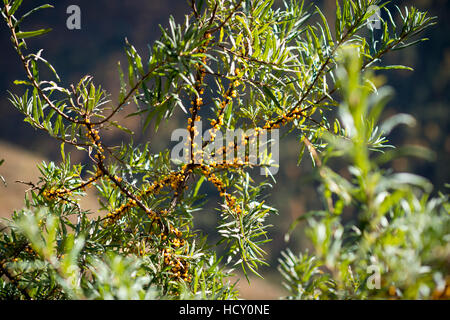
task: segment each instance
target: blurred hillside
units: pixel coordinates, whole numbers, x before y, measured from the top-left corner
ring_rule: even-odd
[[[147,44],[157,39],[160,33],[158,25],[167,26],[168,17],[172,14],[179,23],[189,10],[186,0],[116,1],[100,0],[92,1],[68,0],[48,1],[24,1],[24,10],[47,2],[55,5],[54,9],[44,10],[30,18],[27,28],[31,30],[35,28],[51,27],[54,31],[49,35],[28,42],[30,49],[36,51],[43,47],[45,57],[53,63],[65,84],[77,83],[84,74],[94,75],[94,82],[101,85],[112,94],[111,99],[115,100],[118,87],[117,60],[125,67],[126,61],[123,49],[125,36],[146,58]],[[394,144],[418,144],[426,146],[436,153],[436,161],[431,163],[415,159],[399,159],[394,164],[394,169],[400,171],[408,170],[423,175],[432,181],[438,190],[443,190],[445,182],[450,182],[450,137],[449,133],[450,75],[450,0],[427,0],[403,1],[394,1],[398,6],[413,5],[438,17],[438,25],[427,31],[426,35],[430,41],[387,56],[388,64],[405,64],[413,67],[416,71],[391,71],[385,74],[387,81],[396,91],[396,97],[390,104],[390,112],[404,112],[412,114],[418,121],[417,127],[397,129],[390,138]],[[0,215],[6,216],[23,204],[23,193],[27,186],[13,181],[36,181],[39,173],[35,165],[44,159],[59,161],[59,143],[32,129],[13,108],[7,99],[7,91],[21,92],[21,88],[13,86],[12,81],[25,77],[20,63],[9,43],[8,29],[1,23],[0,28],[1,57],[0,62],[0,138],[0,157],[6,160],[0,168],[0,174],[6,178],[8,187],[0,186]],[[279,215],[272,218],[271,236],[273,241],[266,246],[273,269],[263,269],[263,274],[272,274],[280,251],[285,248],[284,235],[293,220],[307,211],[322,207],[309,175],[310,167],[307,155],[299,168],[296,163],[300,145],[293,137],[282,141],[280,150],[281,162],[276,184],[268,201],[279,210]],[[138,132],[139,119],[128,119],[126,124],[136,132],[136,140],[143,142],[150,140],[155,150],[167,149],[170,131],[179,126],[177,121],[162,124],[158,137],[154,139],[150,129],[147,133]],[[82,29],[70,31],[66,27],[66,8],[73,3],[79,5],[82,12]],[[201,215],[200,227],[214,234],[214,218],[209,209]],[[325,10],[327,18],[335,14],[335,1],[313,1]],[[289,246],[295,249],[309,246],[300,235],[291,239]],[[124,136],[111,134],[108,138],[111,144],[120,141]],[[75,161],[83,161],[83,155],[74,150],[71,157]],[[262,286],[256,291],[267,292],[271,290]],[[93,198],[87,208],[96,208]],[[216,200],[212,199],[209,205],[214,206]],[[180,111],[177,116],[181,119],[183,115]]]
[[[5,179],[6,184],[0,184],[0,217],[9,217],[13,211],[21,209],[24,203],[24,192],[31,187],[25,184],[23,184],[37,180],[39,176],[39,169],[35,166],[43,160],[42,157],[27,151],[19,146],[4,141],[0,141],[1,158],[5,160],[4,164],[0,168],[0,174]],[[15,181],[22,181],[22,183]]]

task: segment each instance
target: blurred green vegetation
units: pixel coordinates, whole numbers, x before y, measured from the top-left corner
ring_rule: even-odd
[[[450,225],[450,207],[447,196],[429,197],[432,185],[423,177],[407,172],[397,173],[389,169],[383,170],[379,165],[389,163],[399,155],[413,151],[416,147],[399,146],[394,150],[382,137],[375,134],[379,130],[387,133],[410,118],[404,114],[396,114],[381,122],[379,117],[392,95],[392,88],[379,86],[380,80],[370,72],[360,73],[362,62],[354,48],[344,48],[341,52],[342,63],[337,72],[338,84],[344,95],[339,107],[339,118],[346,133],[345,138],[328,133],[324,136],[329,145],[320,153],[314,156],[317,164],[315,170],[324,202],[321,210],[311,211],[300,217],[296,222],[307,221],[306,234],[313,246],[313,251],[303,250],[297,257],[288,249],[283,254],[279,269],[284,278],[284,284],[288,290],[290,299],[449,299],[450,266],[448,262],[450,255],[449,237]],[[342,177],[329,166],[338,159],[346,161],[350,178]],[[342,212],[352,212],[353,220],[347,221],[342,217]],[[378,88],[375,93],[368,84],[368,80]]]

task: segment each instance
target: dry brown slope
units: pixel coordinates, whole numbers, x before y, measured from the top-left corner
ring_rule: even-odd
[[[39,172],[37,165],[45,159],[38,155],[31,153],[20,147],[0,140],[0,159],[4,159],[4,163],[0,167],[0,175],[3,176],[6,181],[6,186],[1,182],[0,189],[0,217],[9,217],[13,212],[15,210],[22,208],[24,203],[24,191],[30,187],[15,181],[35,182],[38,180]]]
[[[40,173],[37,165],[46,159],[40,155],[32,153],[19,146],[0,140],[0,159],[4,159],[4,163],[0,167],[0,175],[4,177],[6,185],[0,182],[0,217],[9,217],[14,211],[22,208],[24,204],[24,200],[25,192],[30,186],[15,181],[31,182],[35,183],[38,182]],[[90,209],[95,213],[99,207],[92,193],[80,201],[83,209]]]

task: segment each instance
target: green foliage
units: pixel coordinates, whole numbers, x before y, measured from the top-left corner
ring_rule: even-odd
[[[377,79],[369,73],[360,74],[361,61],[354,50],[346,49],[342,54],[343,66],[338,70],[339,84],[343,93],[343,101],[339,108],[341,122],[346,130],[346,135],[338,138],[330,135],[324,137],[329,143],[322,156],[329,162],[336,157],[347,159],[351,178],[347,179],[336,173],[324,162],[317,168],[322,186],[326,210],[309,214],[302,218],[309,222],[306,232],[314,247],[314,254],[302,253],[297,257],[289,251],[283,254],[279,268],[292,299],[345,299],[390,298],[415,299],[448,298],[450,239],[450,208],[447,195],[431,199],[428,193],[431,187],[425,179],[409,173],[397,173],[378,167],[380,156],[386,161],[394,155],[379,154],[382,143],[373,149],[371,139],[375,124],[379,123],[379,115],[386,102],[387,88],[381,88],[374,92],[367,82],[376,83]],[[380,123],[380,128],[392,127],[402,122],[402,117],[395,116]],[[343,214],[354,211],[356,219],[344,224]]]
[[[307,9],[303,2],[293,0],[285,3],[283,8],[274,8],[274,0],[223,0],[191,1],[192,13],[179,25],[171,17],[167,28],[161,27],[161,38],[149,47],[148,58],[144,57],[126,40],[125,51],[128,62],[125,70],[118,64],[120,89],[117,102],[108,100],[109,95],[88,76],[65,89],[55,69],[42,55],[43,50],[28,54],[27,39],[45,34],[50,30],[20,31],[28,16],[51,5],[38,7],[17,19],[22,0],[3,0],[2,15],[11,33],[12,44],[24,67],[26,79],[14,83],[28,88],[22,96],[11,93],[10,101],[29,124],[61,142],[62,162],[40,164],[41,179],[27,192],[25,208],[14,214],[0,238],[0,292],[3,299],[141,299],[168,298],[236,299],[239,295],[228,279],[236,265],[257,274],[259,265],[265,264],[263,244],[268,241],[266,218],[277,211],[264,202],[264,190],[272,185],[264,181],[259,183],[251,176],[255,165],[248,162],[200,164],[191,160],[185,163],[171,162],[169,149],[156,154],[150,145],[137,145],[132,142],[110,147],[101,139],[105,130],[122,130],[133,138],[134,133],[117,120],[118,116],[142,116],[142,130],[154,125],[155,130],[180,112],[186,120],[192,151],[196,133],[191,124],[205,116],[214,131],[239,128],[259,130],[286,127],[308,148],[324,182],[324,195],[330,207],[322,212],[323,220],[311,220],[310,234],[318,256],[287,254],[282,268],[290,283],[289,287],[296,298],[369,297],[364,293],[347,294],[351,264],[361,263],[352,274],[365,267],[368,249],[375,248],[372,233],[381,224],[394,229],[387,217],[391,215],[404,219],[422,210],[423,220],[410,219],[404,222],[411,232],[402,232],[401,237],[412,237],[419,226],[423,232],[423,251],[439,247],[439,236],[446,232],[445,215],[439,216],[442,204],[417,200],[409,190],[410,184],[423,184],[423,180],[411,175],[385,174],[375,169],[367,154],[385,146],[387,129],[399,121],[408,121],[406,116],[396,118],[380,130],[375,126],[385,98],[381,90],[371,97],[371,110],[367,109],[369,92],[378,86],[367,76],[363,87],[358,74],[371,69],[399,69],[403,66],[382,66],[382,57],[390,51],[405,48],[422,40],[414,37],[435,21],[414,8],[399,10],[401,22],[398,27],[385,5],[375,0],[343,1],[337,5],[334,33],[318,7]],[[221,238],[218,244],[210,245],[205,235],[195,229],[194,215],[202,209],[206,196],[200,193],[201,184],[209,182],[218,190],[220,197],[218,232]],[[340,250],[347,245],[346,232],[339,220],[343,207],[359,202],[364,225],[359,227],[360,237],[348,243],[350,258],[342,262]],[[318,155],[321,151],[326,158],[344,153],[350,155],[354,161],[351,171],[356,181],[347,181],[327,168]],[[378,5],[387,12],[390,20],[384,21],[381,39],[364,29],[371,14],[370,5]],[[88,187],[94,187],[103,214],[97,218],[79,204]],[[392,268],[402,262],[397,255],[378,247],[373,253],[384,268]],[[77,152],[87,152],[91,165],[72,164],[64,145],[74,145]],[[349,59],[342,48],[356,47],[360,60]],[[342,121],[331,121],[328,111],[339,106]],[[41,80],[41,67],[51,70],[53,80]],[[340,106],[334,94],[340,87],[346,99]],[[222,243],[226,250],[222,257],[216,257],[215,249]],[[422,286],[405,296],[424,296]],[[332,273],[327,275],[320,268],[329,267]],[[415,270],[409,280],[420,277]],[[441,259],[431,254],[428,259]],[[206,105],[210,112],[201,112]],[[350,281],[362,281],[356,276]],[[415,261],[423,258],[420,252]]]

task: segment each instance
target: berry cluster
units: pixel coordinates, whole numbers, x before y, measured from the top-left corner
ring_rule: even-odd
[[[220,129],[220,128],[223,124],[224,116],[224,112],[226,107],[230,102],[233,98],[237,98],[237,89],[241,83],[240,80],[237,79],[230,83],[229,87],[223,95],[224,100],[220,102],[217,115],[217,119],[211,121],[211,125],[213,128],[213,132],[211,135],[211,141],[213,141],[215,137],[215,132]],[[235,71],[235,75],[238,76],[242,73],[240,69],[236,69]]]
[[[299,119],[303,117],[304,117],[303,111],[301,108],[297,107],[282,115],[279,119],[270,121],[267,121],[263,128],[268,130],[272,129],[276,129],[295,119]]]
[[[43,197],[48,201],[52,201],[58,198],[62,198],[65,196],[69,196],[73,193],[70,190],[64,187],[62,188],[55,189],[51,188],[50,190],[44,190],[42,193]]]
[[[170,227],[169,234],[163,232],[160,234],[161,242],[167,242],[169,246],[163,249],[162,252],[164,259],[164,265],[170,268],[172,278],[178,280],[183,280],[189,282],[192,280],[192,276],[189,273],[189,263],[184,259],[176,255],[176,250],[186,245],[186,241],[182,238],[183,234],[176,228]],[[184,253],[187,254],[187,248],[185,248]]]
[[[96,149],[96,153],[94,156],[99,162],[103,161],[105,159],[104,152],[101,141],[100,140],[99,131],[95,129],[93,125],[90,122],[89,118],[86,118],[84,124],[87,130],[86,137],[88,137],[90,141]]]
[[[209,178],[207,178],[217,189],[221,197],[225,197],[225,201],[229,209],[233,212],[238,216],[242,213],[242,209],[240,207],[237,203],[237,198],[227,192],[225,184],[211,169],[213,169],[209,166],[202,166],[201,169],[203,174]],[[229,167],[226,164],[220,166]],[[215,166],[216,168],[221,167],[219,166]]]

